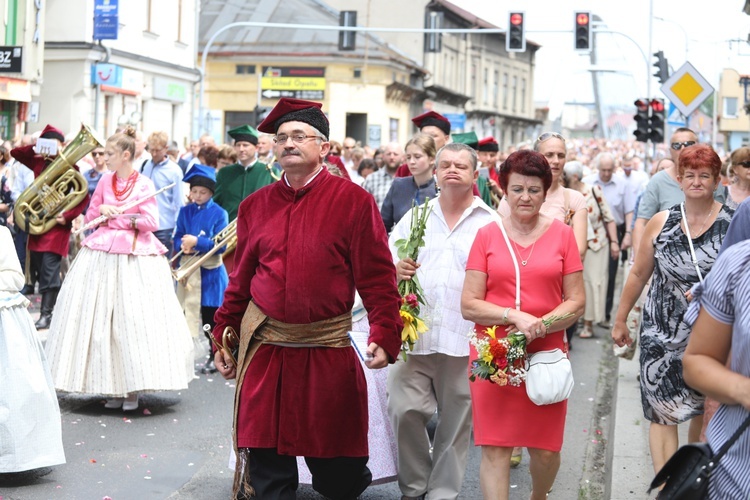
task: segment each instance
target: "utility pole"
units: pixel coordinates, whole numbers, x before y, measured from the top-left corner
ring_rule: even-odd
[[[649,0],[649,15],[648,50],[647,54],[652,54],[653,34],[653,0]],[[651,77],[650,64],[647,67],[646,77],[647,79],[647,97],[650,103],[652,99],[651,86]],[[645,150],[645,168],[650,170],[651,148],[649,148],[647,143]],[[651,63],[649,58],[648,62]]]
[[[604,118],[604,114],[602,104],[600,97],[598,82],[598,71],[591,71],[592,79],[592,84],[594,100],[599,126],[599,132],[604,139],[609,139],[609,131]],[[590,61],[592,68],[597,68],[597,34],[595,30],[592,30],[592,41],[590,53]],[[599,22],[602,21],[600,17],[595,15],[592,20]]]

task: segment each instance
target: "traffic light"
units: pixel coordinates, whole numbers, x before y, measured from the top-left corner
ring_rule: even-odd
[[[652,65],[657,68],[657,72],[654,75],[662,85],[669,77],[669,69],[668,62],[664,55],[663,51],[659,51],[653,54],[658,60]]]
[[[441,51],[442,37],[442,33],[425,33],[424,47],[425,52],[437,53]],[[444,13],[435,11],[429,11],[426,13],[425,28],[430,29],[442,29]]]
[[[591,50],[591,19],[590,12],[575,12],[575,27],[574,31],[575,35],[575,50]]]
[[[650,108],[648,99],[639,99],[634,102],[636,109],[636,115],[634,115],[634,119],[636,122],[636,129],[633,134],[638,142],[647,142],[649,138],[649,112]]]
[[[655,144],[664,142],[665,112],[665,105],[663,99],[652,99],[650,102],[651,114],[649,122],[649,139]]]
[[[506,34],[506,52],[525,52],[526,48],[526,44],[524,22],[525,12],[510,12],[509,17],[508,30]]]
[[[338,51],[354,51],[356,48],[356,31],[340,31],[339,34]],[[341,11],[340,13],[339,26],[352,27],[356,26],[357,18],[357,11]]]
[[[272,109],[268,107],[264,107],[256,105],[252,111],[253,115],[254,126],[256,127],[264,120],[271,110]]]

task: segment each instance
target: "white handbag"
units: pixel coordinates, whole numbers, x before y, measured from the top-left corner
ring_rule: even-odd
[[[535,352],[529,355],[525,382],[527,395],[532,402],[538,406],[558,403],[569,398],[573,388],[574,382],[571,364],[566,354],[560,348],[551,350]]]
[[[574,385],[574,381],[571,364],[565,352],[557,348],[552,350],[529,353],[525,381],[527,395],[532,402],[538,406],[558,403],[569,398]],[[498,222],[500,228],[513,261],[516,278],[516,298],[515,303],[516,309],[520,311],[520,271],[516,257],[502,222]]]

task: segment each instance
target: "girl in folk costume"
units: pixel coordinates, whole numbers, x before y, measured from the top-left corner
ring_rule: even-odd
[[[86,223],[100,216],[108,217],[82,244],[82,248],[71,268],[61,290],[47,341],[47,353],[55,387],[60,391],[111,396],[104,407],[131,410],[138,408],[138,392],[184,389],[193,378],[193,344],[174,292],[170,269],[164,254],[168,251],[153,234],[158,224],[158,210],[152,181],[134,170],[132,161],[135,151],[135,131],[129,127],[127,131],[110,137],[105,145],[105,158],[110,172],[104,174],[95,191],[86,215]],[[145,200],[127,210],[121,207],[136,200]]]
[[[2,374],[0,378],[0,474],[25,471],[65,463],[61,434],[60,410],[43,348],[27,308],[29,301],[20,293],[25,281],[10,232],[6,227],[0,225],[0,370]]]
[[[215,169],[196,163],[187,173],[182,182],[189,182],[191,203],[180,209],[174,238],[175,246],[180,245],[180,250],[185,256],[180,261],[181,268],[185,268],[214,248],[214,237],[228,225],[228,213],[212,200],[216,183]],[[216,311],[223,301],[224,291],[228,284],[228,274],[223,264],[221,254],[225,248],[221,248],[201,264],[199,272],[195,272],[178,281],[177,294],[185,313],[191,334],[196,338],[204,325],[215,326],[213,318]],[[206,373],[215,373],[209,338],[209,356],[201,372]]]

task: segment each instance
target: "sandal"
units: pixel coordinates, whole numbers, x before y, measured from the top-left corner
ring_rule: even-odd
[[[579,335],[580,338],[592,338],[594,334],[593,329],[591,326],[584,326]]]
[[[514,447],[513,450],[510,461],[510,464],[511,468],[515,468],[521,463],[523,455],[523,448],[518,447]]]

